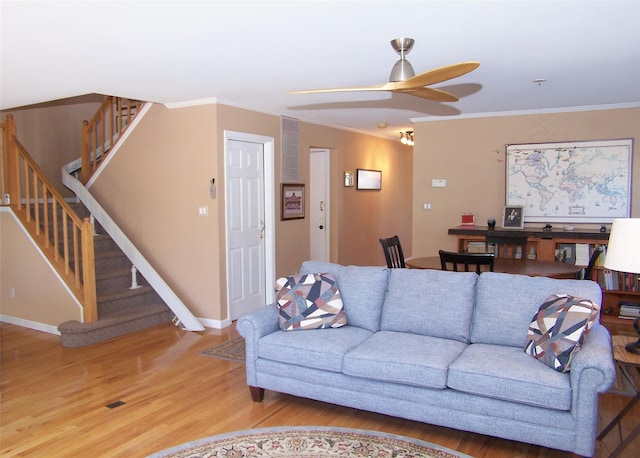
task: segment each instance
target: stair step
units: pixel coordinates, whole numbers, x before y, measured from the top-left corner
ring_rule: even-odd
[[[174,315],[172,311],[164,304],[151,304],[132,308],[120,307],[115,308],[94,323],[84,323],[74,320],[63,323],[57,327],[61,334],[61,343],[63,347],[82,347],[117,337],[171,321]]]
[[[151,286],[141,286],[140,288],[134,289],[122,289],[99,295],[97,299],[98,303],[98,315],[113,303],[121,304],[128,307],[133,307],[145,304],[152,301],[158,301],[157,295]]]

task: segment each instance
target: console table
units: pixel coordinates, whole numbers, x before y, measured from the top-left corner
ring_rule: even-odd
[[[527,239],[527,248],[522,257],[528,257],[531,252],[535,255],[535,259],[543,261],[555,261],[556,250],[564,244],[574,244],[579,243],[593,245],[608,245],[609,232],[601,232],[597,229],[579,229],[568,231],[560,228],[547,231],[542,228],[508,229],[495,228],[491,230],[485,226],[459,226],[448,229],[448,234],[456,236],[458,251],[468,251],[469,242],[484,242],[486,235],[493,234],[502,236],[517,235],[525,235]],[[631,325],[632,321],[618,318],[619,305],[620,301],[640,302],[640,292],[634,292],[622,290],[606,290],[602,282],[603,296],[601,314],[603,323]],[[595,270],[593,279],[597,281],[597,270]]]

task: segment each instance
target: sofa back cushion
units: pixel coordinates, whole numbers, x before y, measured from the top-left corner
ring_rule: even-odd
[[[383,307],[381,326],[381,330],[404,332],[468,342],[470,337],[470,330],[475,300],[475,288],[478,277],[477,273],[413,269],[390,269],[389,284]]]
[[[600,287],[597,283],[586,280],[565,280],[488,272],[480,275],[477,288],[477,303],[472,325],[471,338],[471,343],[482,343],[523,347],[525,342],[530,323],[540,307],[551,294],[567,294],[591,300],[597,305],[601,305],[602,293]]]
[[[336,279],[349,325],[363,328],[376,333],[380,329],[380,320],[383,303],[388,280],[389,269],[385,267],[369,266],[343,266],[338,264],[318,261],[306,261],[302,264],[300,274],[322,273],[327,272],[333,274]]]

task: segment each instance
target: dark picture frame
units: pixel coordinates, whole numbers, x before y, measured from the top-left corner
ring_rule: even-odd
[[[281,186],[281,221],[299,219],[305,219],[305,184],[288,184],[283,183]]]
[[[357,181],[356,188],[359,190],[381,190],[381,170],[357,169]]]
[[[504,207],[502,218],[502,227],[506,229],[523,229],[524,225],[524,206],[509,205]]]

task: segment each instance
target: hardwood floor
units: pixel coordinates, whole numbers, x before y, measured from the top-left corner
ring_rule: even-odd
[[[143,457],[151,453],[192,440],[235,430],[287,425],[316,425],[377,430],[416,438],[461,451],[477,458],[527,457],[550,458],[567,457],[567,453],[342,407],[267,391],[263,403],[252,403],[245,381],[244,365],[197,355],[199,351],[237,335],[234,326],[224,330],[208,329],[200,333],[183,331],[168,324],[84,348],[61,348],[59,337],[0,322],[1,363],[0,452],[1,456],[94,457]],[[605,393],[601,398],[599,431],[622,408],[628,398]],[[597,458],[607,457],[620,440],[615,430],[597,446]],[[623,425],[622,434],[626,435],[640,420],[639,407]],[[634,443],[623,456],[627,458],[640,456],[640,443]],[[125,403],[112,409],[106,406],[117,401]]]

